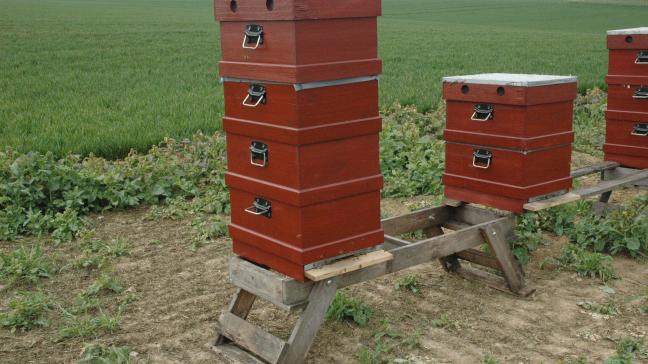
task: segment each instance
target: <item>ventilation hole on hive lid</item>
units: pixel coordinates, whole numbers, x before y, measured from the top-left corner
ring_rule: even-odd
[[[465,85],[463,87],[462,85],[461,92],[464,94],[468,94],[470,90],[469,86]]]
[[[269,11],[272,11],[274,8],[274,0],[267,0],[266,2],[266,6]]]
[[[633,37],[629,35],[629,37],[628,35],[625,39],[625,41],[628,43],[632,43],[634,39],[633,38]]]
[[[501,96],[505,95],[505,91],[504,87],[501,87],[501,86],[497,88],[497,93],[500,97]]]
[[[232,12],[236,12],[237,10],[237,4],[236,0],[231,0],[230,3],[230,8]]]

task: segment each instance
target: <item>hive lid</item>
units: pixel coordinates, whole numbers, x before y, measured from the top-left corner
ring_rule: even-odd
[[[625,29],[611,30],[607,31],[608,36],[609,35],[629,35],[644,34],[648,34],[648,27],[640,27],[636,28],[629,28]]]
[[[572,83],[577,82],[577,77],[573,76],[538,75],[532,74],[519,74],[497,73],[491,73],[489,74],[482,74],[458,76],[446,77],[442,78],[444,82],[453,83],[485,84],[492,85],[505,85],[512,86],[529,87],[550,85]]]

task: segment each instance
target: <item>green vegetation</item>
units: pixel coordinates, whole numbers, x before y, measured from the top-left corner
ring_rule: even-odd
[[[542,261],[540,267],[551,266],[558,270],[564,270],[576,272],[581,277],[597,278],[605,282],[617,278],[614,268],[612,264],[613,260],[611,256],[588,251],[578,245],[568,244],[563,250],[562,255],[557,257],[549,257]]]
[[[441,315],[435,318],[430,321],[430,326],[436,328],[449,329],[447,330],[457,329],[459,328],[458,323],[450,318],[447,314],[441,314]]]
[[[103,333],[115,333],[119,328],[119,320],[118,318],[102,312],[99,316],[89,317],[71,316],[67,318],[65,322],[58,330],[58,339],[62,340],[79,337],[95,337]]]
[[[338,291],[333,301],[327,310],[326,317],[329,320],[335,320],[340,322],[345,321],[353,322],[359,326],[365,326],[368,322],[372,314],[372,310],[370,308],[365,302],[358,298],[350,298],[343,291]]]
[[[222,177],[225,164],[225,139],[218,134],[212,137],[196,134],[191,142],[179,142],[169,139],[154,147],[145,155],[131,153],[124,160],[110,161],[96,157],[81,158],[73,156],[57,159],[50,153],[43,155],[32,153],[23,154],[12,151],[0,152],[0,236],[0,240],[14,240],[18,235],[31,234],[38,235],[51,230],[55,242],[67,241],[79,235],[85,225],[80,218],[85,213],[131,207],[146,203],[163,203],[170,197],[181,198],[199,197],[194,204],[221,209],[209,212],[222,213],[228,208],[228,197]]]
[[[0,313],[0,326],[11,329],[13,333],[17,329],[21,329],[25,331],[40,327],[44,327],[49,325],[47,315],[52,308],[52,303],[49,297],[40,292],[19,292],[9,302],[9,311],[5,313]]]
[[[486,354],[480,361],[480,364],[500,364],[501,362],[490,354]]]
[[[109,274],[104,272],[84,291],[84,295],[89,296],[93,296],[97,295],[102,292],[120,293],[123,289],[121,285],[117,279],[113,277]]]
[[[4,281],[10,283],[18,283],[22,282],[31,283],[36,283],[39,279],[49,277],[54,270],[52,261],[43,255],[39,244],[34,244],[31,248],[27,248],[23,245],[15,249],[8,253],[4,253],[0,250],[0,281]]]
[[[217,73],[217,63],[220,58],[218,26],[212,17],[212,2],[193,0],[163,0],[153,3],[148,0],[78,1],[66,0],[45,3],[34,0],[2,0],[0,43],[3,55],[0,62],[0,146],[11,146],[21,151],[51,151],[59,157],[70,151],[84,155],[95,154],[108,157],[125,156],[132,147],[142,152],[166,137],[187,138],[200,130],[208,134],[219,129],[222,112],[222,92]],[[486,3],[478,0],[385,0],[379,24],[380,54],[385,63],[381,80],[381,103],[385,109],[396,102],[415,105],[422,111],[434,110],[441,101],[441,76],[486,72],[516,72],[578,75],[581,90],[605,86],[606,62],[605,30],[640,24],[648,17],[648,8],[627,1],[597,3],[560,0],[491,0]]]
[[[130,356],[131,349],[123,345],[121,347],[110,345],[112,346],[108,346],[92,343],[94,344],[86,344],[83,349],[81,354],[81,358],[78,362],[78,364],[127,364],[131,363]]]
[[[394,362],[394,354],[403,354],[402,351],[409,353],[420,346],[419,338],[420,334],[417,332],[412,335],[407,336],[396,330],[386,321],[381,321],[381,327],[373,336],[373,346],[363,346],[356,355],[359,362],[363,364],[382,364]],[[409,363],[409,361],[403,359],[399,359],[398,363]]]
[[[400,278],[395,282],[394,286],[396,290],[402,290],[411,292],[415,294],[420,293],[420,286],[418,278],[415,274],[409,274]]]
[[[603,364],[634,364],[636,359],[648,359],[648,349],[646,348],[644,339],[627,338],[619,340],[613,340],[616,344],[616,355],[605,360]]]
[[[595,313],[603,315],[608,315],[610,316],[617,315],[620,313],[618,305],[611,299],[609,297],[608,300],[602,303],[598,303],[589,301],[581,301],[576,304],[585,310]]]

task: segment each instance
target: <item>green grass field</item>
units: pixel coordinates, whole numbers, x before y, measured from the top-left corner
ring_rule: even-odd
[[[212,17],[211,2],[207,0],[49,0],[0,0],[0,144],[24,151],[93,153],[110,157],[122,156],[132,147],[143,151],[166,136],[185,137],[199,130],[211,132],[219,128],[222,111],[222,93],[217,74],[218,48],[218,28]],[[383,0],[384,14],[380,22],[380,51],[385,64],[381,83],[381,104],[386,107],[396,101],[417,105],[422,112],[437,106],[440,100],[440,78],[444,75],[486,72],[522,72],[578,75],[581,81],[581,88],[602,87],[607,63],[604,30],[612,28],[648,25],[648,2],[641,0],[612,1],[518,0]]]

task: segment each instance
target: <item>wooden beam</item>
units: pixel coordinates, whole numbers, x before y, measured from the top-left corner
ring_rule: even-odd
[[[445,206],[440,206],[438,207],[422,209],[405,215],[382,220],[382,227],[386,235],[395,236],[427,228],[427,227],[441,224],[449,218],[449,207]]]
[[[461,259],[483,266],[502,271],[502,267],[498,260],[492,256],[476,249],[469,249],[464,251],[456,253],[456,256]]]
[[[312,281],[318,282],[323,280],[341,275],[345,273],[351,272],[377,264],[385,262],[393,259],[393,255],[390,253],[383,250],[379,250],[373,252],[340,260],[320,268],[305,271],[305,276]]]
[[[641,171],[637,170],[636,173],[632,173],[618,179],[601,181],[597,185],[589,187],[585,187],[571,192],[564,195],[549,199],[525,204],[524,207],[525,210],[537,212],[553,207],[572,202],[584,199],[618,189],[628,185],[632,185],[637,182],[648,179],[648,170]]]
[[[514,257],[508,244],[504,238],[504,233],[499,226],[490,225],[492,226],[486,226],[480,229],[481,234],[490,247],[492,252],[499,262],[506,281],[510,289],[515,292],[519,291],[525,286],[523,273],[518,262]]]
[[[603,177],[604,180],[610,180],[617,179],[636,173],[637,169],[620,167],[605,171]],[[640,187],[648,187],[648,177],[647,179],[641,180],[634,183],[635,186]]]
[[[338,287],[337,278],[331,278],[330,280],[319,282],[314,286],[311,293],[308,298],[308,304],[302,313],[292,332],[287,344],[287,348],[279,359],[277,363],[284,364],[303,363],[320,328],[325,319],[327,310],[334,298]]]
[[[224,363],[229,364],[268,364],[261,360],[232,343],[228,343],[230,344],[225,344],[211,347],[212,349]]]
[[[384,238],[384,246],[387,251],[391,250],[397,247],[404,246],[411,244],[411,242],[401,239],[389,235],[385,235]]]
[[[227,311],[245,320],[249,314],[255,301],[256,297],[255,295],[249,292],[239,288],[235,294],[227,309]],[[214,345],[221,345],[227,343],[229,340],[224,336],[219,333],[216,337],[214,341]]]
[[[218,323],[218,328],[220,332],[241,347],[251,352],[270,363],[277,363],[280,357],[283,355],[286,344],[284,341],[262,330],[258,327],[231,313],[227,312],[223,312],[220,317]]]
[[[607,161],[597,163],[593,165],[571,171],[571,178],[577,178],[612,169],[619,167],[619,163],[615,162]]]

